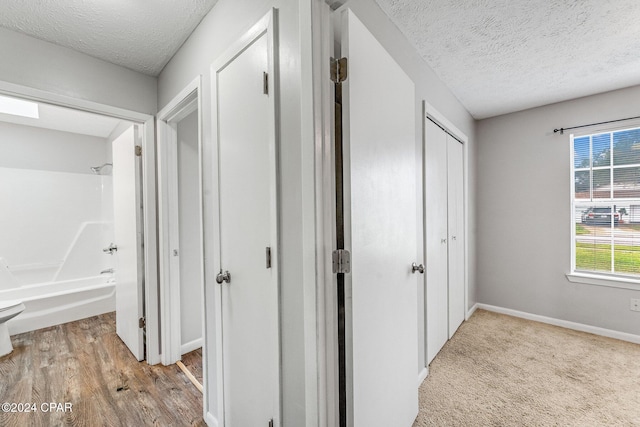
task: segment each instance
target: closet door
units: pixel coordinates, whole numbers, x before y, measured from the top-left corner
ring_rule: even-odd
[[[447,205],[448,209],[448,316],[448,338],[452,337],[465,318],[465,305],[464,285],[465,277],[464,268],[465,264],[464,249],[465,238],[464,233],[464,193],[463,144],[445,133],[447,140],[447,147],[448,201]]]
[[[429,119],[425,119],[424,181],[425,197],[425,228],[426,279],[427,359],[427,364],[430,363],[448,339],[448,248],[447,244],[448,234],[448,210],[447,201],[448,197],[447,188],[448,175],[447,154],[447,134]]]

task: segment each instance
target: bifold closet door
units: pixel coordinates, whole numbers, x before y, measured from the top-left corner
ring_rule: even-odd
[[[464,270],[465,260],[464,243],[465,239],[464,230],[464,193],[463,144],[445,133],[447,140],[447,149],[448,201],[447,205],[448,211],[448,327],[448,338],[452,337],[465,318],[464,293],[464,285],[465,277]]]
[[[448,294],[448,195],[447,186],[448,176],[447,153],[447,134],[430,120],[426,118],[425,123],[424,177],[425,201],[425,233],[426,279],[427,359],[428,365],[448,340],[448,313],[449,309]]]
[[[464,183],[464,145],[426,117],[425,122],[424,178],[425,198],[425,235],[426,273],[427,365],[431,362],[446,342],[451,338],[465,318],[465,284]]]

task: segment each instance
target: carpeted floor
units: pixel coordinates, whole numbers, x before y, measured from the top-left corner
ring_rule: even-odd
[[[431,363],[429,376],[420,387],[420,412],[413,426],[640,426],[640,345],[630,343],[485,311],[479,309],[458,331]]]

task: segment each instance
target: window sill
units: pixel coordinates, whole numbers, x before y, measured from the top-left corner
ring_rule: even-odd
[[[595,274],[576,272],[566,274],[566,276],[569,281],[575,283],[580,283],[592,285],[627,289],[640,290],[640,280],[631,278],[619,277]]]

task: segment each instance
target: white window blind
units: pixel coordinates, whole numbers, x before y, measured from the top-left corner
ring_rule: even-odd
[[[573,271],[640,278],[640,127],[616,131],[571,137],[573,158],[572,171],[574,182],[573,186],[572,211]]]

